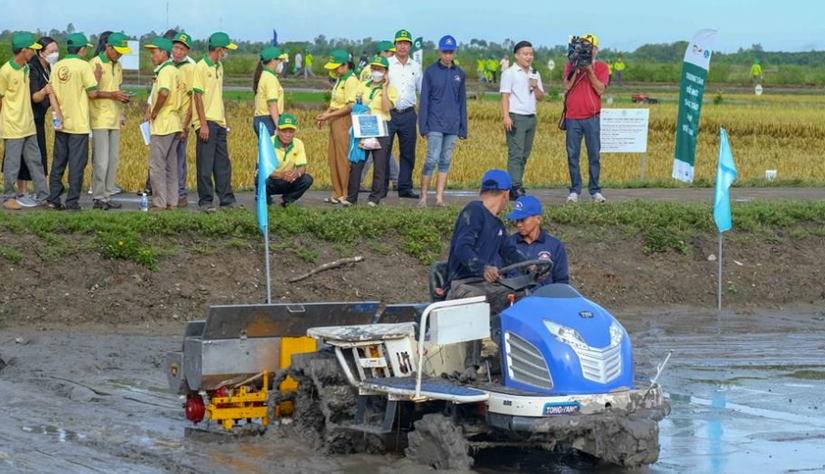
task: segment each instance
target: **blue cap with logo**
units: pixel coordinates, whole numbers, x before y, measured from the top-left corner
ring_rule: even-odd
[[[440,39],[438,49],[443,52],[455,51],[457,48],[457,43],[454,37],[450,35],[446,35]]]
[[[508,172],[500,169],[491,169],[486,172],[482,178],[481,185],[481,190],[499,190],[501,191],[510,190],[512,186],[512,180]]]
[[[537,197],[527,195],[518,198],[515,203],[513,211],[506,216],[509,219],[517,220],[542,214],[542,204]]]

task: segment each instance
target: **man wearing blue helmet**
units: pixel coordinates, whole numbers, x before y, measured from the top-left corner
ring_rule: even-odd
[[[542,204],[535,196],[522,196],[514,203],[514,209],[506,218],[515,220],[518,231],[509,238],[511,244],[517,248],[530,260],[551,260],[554,264],[552,270],[541,282],[541,286],[553,283],[569,284],[569,274],[566,250],[562,242],[544,231],[541,227],[542,213]]]
[[[482,179],[480,195],[481,199],[467,204],[461,212],[455,225],[451,242],[448,263],[448,273],[446,285],[447,299],[457,299],[485,295],[494,314],[500,312],[509,305],[508,296],[513,291],[497,282],[503,277],[499,272],[500,266],[523,262],[526,258],[509,239],[505,226],[498,216],[509,206],[509,194],[512,184],[512,180],[506,171],[494,169],[486,172]]]

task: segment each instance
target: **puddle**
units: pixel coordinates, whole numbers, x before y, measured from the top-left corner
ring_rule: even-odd
[[[28,433],[48,435],[48,436],[55,437],[59,442],[73,441],[79,439],[85,439],[85,435],[81,433],[76,433],[76,432],[51,425],[34,425],[32,426],[22,426],[21,430]]]
[[[749,415],[781,421],[797,424],[811,426],[825,429],[825,420],[807,416],[767,409],[747,406],[727,401],[726,390],[719,390],[714,395],[713,399],[709,399],[688,395],[672,393],[667,395],[671,401],[691,404],[719,409],[726,409]]]

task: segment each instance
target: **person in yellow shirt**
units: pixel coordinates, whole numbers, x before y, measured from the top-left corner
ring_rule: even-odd
[[[62,113],[62,128],[55,132],[52,169],[49,178],[50,193],[48,199],[49,207],[56,210],[80,211],[79,201],[88,155],[90,126],[89,101],[97,97],[98,84],[103,72],[101,68],[94,69],[85,59],[88,47],[92,47],[83,33],[74,33],[67,37],[67,55],[52,67],[51,81],[57,103],[51,105],[59,107]],[[61,197],[65,190],[62,182],[67,166],[69,187],[65,203],[61,202]]]
[[[119,60],[123,54],[129,54],[128,39],[123,33],[110,33],[101,38],[102,51],[89,61],[93,69],[102,69],[97,96],[90,104],[91,129],[93,134],[92,143],[92,182],[93,208],[105,210],[112,208],[119,209],[122,205],[109,199],[113,193],[119,160],[120,138],[120,129],[124,119],[122,104],[129,103],[130,97],[121,90],[123,79],[123,70]]]
[[[353,71],[354,67],[348,53],[343,50],[334,50],[328,62],[325,66],[326,70],[335,72],[337,79],[333,87],[330,105],[326,111],[316,116],[316,124],[319,129],[328,121],[330,126],[330,136],[328,150],[328,158],[331,172],[332,194],[325,202],[335,204],[346,203],[346,194],[348,190],[349,166],[348,154],[349,146],[349,130],[352,125],[351,114],[352,108],[356,101],[359,82]]]
[[[15,186],[19,176],[21,164],[24,160],[34,181],[36,193],[36,204],[44,204],[48,195],[45,174],[40,158],[40,151],[37,140],[32,104],[28,63],[42,46],[36,43],[32,33],[22,32],[14,35],[11,42],[13,58],[0,68],[0,123],[2,130],[1,134],[4,141],[4,167],[3,171],[4,193],[4,208],[18,211],[22,206],[18,201]],[[44,89],[44,93],[51,94],[51,86],[47,85]]]
[[[182,129],[181,138],[176,151],[178,171],[178,208],[184,208],[188,207],[187,174],[187,149],[189,132],[192,121],[192,87],[195,65],[195,61],[189,57],[192,39],[190,35],[182,31],[173,36],[173,43],[172,58],[180,74],[180,78],[184,92],[181,97],[181,107],[179,112],[182,122]]]
[[[316,77],[316,76],[312,69],[313,65],[314,59],[313,55],[308,51],[307,51],[305,56],[304,79],[307,79],[309,76]]]
[[[753,84],[761,84],[762,80],[762,74],[763,74],[761,66],[759,59],[754,59],[751,69],[751,78]]]
[[[397,102],[398,92],[396,88],[391,86],[388,72],[389,64],[387,57],[379,55],[374,57],[370,63],[371,75],[368,81],[361,83],[357,95],[363,105],[368,106],[370,110],[370,115],[376,116],[385,123],[391,120],[390,112]],[[380,148],[366,151],[371,156],[374,166],[371,190],[368,205],[374,207],[378,205],[383,195],[385,176],[388,170],[389,164],[390,137],[377,137],[378,144]],[[363,170],[367,162],[366,156],[363,161],[356,163],[350,163],[350,171],[348,183],[348,194],[346,202],[350,204],[356,204]]]
[[[284,113],[284,92],[278,78],[284,67],[283,60],[284,56],[279,48],[274,46],[268,46],[261,51],[260,58],[260,70],[255,79],[255,106],[253,122],[254,133],[258,136],[261,123],[265,126],[270,136],[274,135],[279,116]]]
[[[613,70],[615,74],[616,86],[623,86],[623,81],[622,83],[623,75],[623,71],[625,70],[626,66],[623,60],[623,57],[620,56],[613,64]]]
[[[382,56],[386,58],[390,58],[394,56],[395,50],[394,44],[391,41],[385,40],[379,42],[376,47],[376,55]],[[371,80],[371,65],[367,64],[362,70],[359,76],[359,80],[363,83]]]
[[[498,79],[498,73],[499,63],[496,59],[496,54],[491,54],[487,62],[487,67],[490,74],[489,78],[491,84],[496,84]]]
[[[296,202],[313,185],[313,177],[307,173],[307,158],[304,143],[299,139],[295,137],[297,130],[297,119],[291,114],[281,114],[279,118],[277,130],[272,140],[279,166],[266,180],[266,193],[267,204],[272,205],[272,195],[282,195],[280,206],[286,207]]]
[[[193,77],[194,117],[194,126],[199,138],[196,149],[196,160],[199,208],[207,212],[217,211],[213,204],[214,196],[217,193],[221,208],[237,207],[235,196],[232,190],[231,179],[232,170],[227,147],[227,135],[231,132],[226,117],[223,99],[223,83],[224,71],[222,63],[229,51],[238,49],[225,32],[216,32],[211,35],[208,42],[208,54],[196,65]]]
[[[153,193],[151,210],[158,211],[175,209],[178,203],[177,148],[182,131],[182,121],[180,117],[180,105],[184,91],[179,72],[171,58],[173,47],[172,41],[163,37],[157,37],[145,48],[151,50],[151,61],[155,67],[150,118],[150,175]]]

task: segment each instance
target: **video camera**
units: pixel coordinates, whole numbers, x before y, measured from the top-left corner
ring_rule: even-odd
[[[580,36],[574,36],[570,38],[568,46],[568,58],[572,66],[568,75],[567,80],[570,80],[575,74],[578,68],[591,65],[593,60],[593,45],[591,42],[583,40]]]

